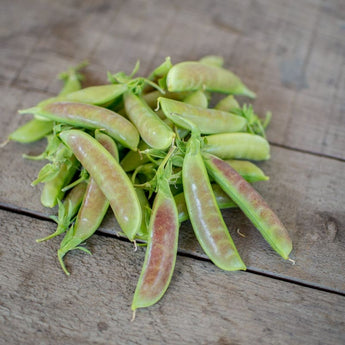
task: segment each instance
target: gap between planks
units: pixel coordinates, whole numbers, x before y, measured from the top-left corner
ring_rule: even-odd
[[[247,267],[245,273],[253,274],[277,280],[284,281],[284,282],[317,290],[342,296],[345,296],[345,291],[330,288],[323,286],[319,284],[308,282],[301,279],[293,278],[277,274],[251,267]],[[0,210],[11,212],[16,214],[34,218],[40,220],[54,222],[51,218],[29,210],[21,209],[12,205],[7,205],[0,202]],[[180,256],[187,257],[196,260],[202,261],[211,262],[208,258],[205,258],[195,253],[191,253],[184,250],[178,249],[178,255]],[[104,232],[96,231],[97,235],[106,237],[110,237],[117,240],[124,242],[131,243],[127,238]],[[138,240],[139,243],[144,243],[144,241]]]

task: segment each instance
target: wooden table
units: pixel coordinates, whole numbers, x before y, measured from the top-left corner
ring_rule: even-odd
[[[85,85],[105,83],[107,71],[131,71],[137,59],[141,62],[140,74],[145,75],[169,55],[174,62],[198,59],[207,54],[217,54],[224,57],[226,67],[236,72],[258,95],[253,105],[258,114],[272,110],[273,119],[268,131],[268,138],[272,145],[272,159],[259,165],[271,177],[269,182],[256,183],[256,187],[280,217],[289,230],[294,244],[292,255],[295,265],[286,262],[276,255],[242,214],[235,210],[224,211],[224,217],[240,253],[249,268],[246,272],[224,273],[209,262],[197,244],[189,222],[182,225],[177,263],[171,286],[163,299],[153,307],[138,311],[135,322],[131,322],[130,304],[145,253],[144,247],[135,252],[131,244],[111,234],[118,230],[110,214],[99,231],[86,244],[94,256],[74,251],[65,258],[72,276],[66,277],[58,265],[56,254],[59,238],[38,245],[34,240],[54,231],[55,225],[48,216],[57,212],[40,206],[40,187],[32,188],[30,184],[44,163],[21,159],[22,153],[37,154],[44,148],[44,142],[26,145],[11,142],[0,150],[0,216],[1,232],[0,255],[0,335],[0,344],[282,344],[345,344],[345,338],[345,97],[345,8],[343,0],[306,0],[296,1],[270,0],[214,1],[210,0],[84,1],[17,1],[3,0],[1,14],[1,117],[0,136],[3,141],[9,133],[30,117],[17,115],[17,109],[29,107],[58,92],[61,82],[56,79],[57,73],[87,58],[91,63],[86,70]],[[239,236],[236,229],[246,236]]]

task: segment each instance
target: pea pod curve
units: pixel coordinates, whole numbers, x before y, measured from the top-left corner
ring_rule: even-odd
[[[285,259],[288,259],[288,256],[292,249],[292,242],[286,229],[277,216],[269,207],[257,191],[246,181],[228,164],[216,156],[204,153],[204,161],[209,173],[222,188],[234,201],[252,222],[272,248]]]
[[[178,117],[174,116],[172,119],[171,114],[176,114],[185,119],[195,124],[203,134],[209,134],[229,132],[237,132],[245,129],[247,122],[245,118],[226,112],[219,110],[200,107],[174,100],[162,97],[159,97],[158,101],[166,117],[170,119],[180,127],[188,129],[184,121],[179,121]]]
[[[71,149],[77,158],[95,181],[106,197],[109,201],[119,225],[129,239],[133,240],[136,234],[140,228],[142,216],[140,203],[130,179],[113,156],[99,143],[89,135],[79,130],[69,130],[60,133],[60,137],[65,144]]]
[[[200,151],[200,145],[199,138],[194,138],[192,133],[192,137],[188,141],[186,154],[184,159],[182,172],[184,193],[189,216],[196,236],[201,246],[210,259],[214,264],[222,269],[230,271],[235,270],[244,270],[246,267],[239,255],[230,235],[216,202],[215,198]]]
[[[170,188],[168,180],[163,177],[158,183],[158,190],[154,202],[151,215],[149,227],[149,239],[142,271],[134,295],[132,305],[132,310],[139,308],[147,307],[154,304],[163,296],[169,285],[173,272],[175,264],[177,252],[178,236],[179,225],[177,208],[172,194]]]
[[[186,61],[174,65],[169,71],[167,77],[167,87],[168,91],[176,92],[183,91],[191,91],[201,89],[222,93],[244,95],[255,99],[255,94],[247,88],[239,78],[229,70],[219,67],[205,64],[193,61]]]
[[[50,103],[20,111],[20,113],[28,112],[59,122],[65,123],[76,126],[84,127],[90,129],[102,129],[107,134],[119,142],[124,146],[134,150],[136,150],[139,140],[139,134],[134,125],[122,116],[114,112],[104,108],[89,104],[69,102],[57,102],[53,103]]]

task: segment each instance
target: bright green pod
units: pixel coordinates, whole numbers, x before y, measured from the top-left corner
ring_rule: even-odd
[[[150,162],[150,161],[149,157],[145,154],[144,154],[140,152],[149,148],[149,146],[143,141],[141,141],[138,146],[138,150],[134,151],[129,151],[124,157],[121,161],[120,163],[125,172],[129,172],[134,170],[139,167],[139,166],[144,164]]]
[[[204,90],[229,94],[235,94],[247,96],[255,99],[255,94],[247,88],[237,76],[227,69],[198,62],[190,61],[185,62],[182,62],[175,65],[169,70],[167,77],[167,87],[168,91],[177,92],[183,91]]]
[[[224,61],[223,57],[214,55],[207,55],[200,59],[199,62],[204,64],[218,67],[222,67],[224,63]]]
[[[232,271],[237,270],[244,270],[246,267],[239,255],[227,228],[216,201],[200,151],[200,147],[199,138],[195,138],[192,131],[192,137],[188,140],[187,149],[182,168],[184,195],[190,220],[194,231],[199,243],[207,255],[214,264],[224,270]]]
[[[217,184],[213,183],[211,186],[216,199],[217,204],[220,209],[225,209],[229,208],[238,207],[237,206],[228,196]],[[188,211],[187,208],[185,200],[184,193],[182,192],[180,193],[175,195],[174,197],[178,212],[179,222],[181,223],[189,219]]]
[[[234,159],[257,160],[257,161],[270,159],[270,147],[268,141],[261,136],[247,133],[224,133],[222,134],[217,134],[204,137],[206,143],[202,150],[224,159]]]
[[[188,96],[183,99],[183,102],[188,104],[204,108],[207,108],[208,106],[208,99],[204,92],[201,90],[196,90],[198,91],[191,92]]]
[[[178,122],[178,117],[180,117],[192,123],[204,134],[209,134],[229,132],[237,132],[245,129],[247,122],[245,118],[218,110],[199,107],[174,100],[161,97],[159,99],[159,103],[165,115],[180,127],[188,129],[184,120]],[[171,117],[171,114],[178,116]]]
[[[20,127],[10,134],[8,139],[22,143],[29,143],[34,142],[43,138],[52,132],[54,124],[50,121],[44,121],[37,119],[33,118],[33,119],[29,121]]]
[[[240,108],[240,106],[236,99],[235,99],[233,95],[228,95],[222,99],[215,105],[214,109],[216,109],[225,111],[230,112],[234,109],[236,109]]]
[[[144,142],[145,142],[152,148],[164,150],[171,146],[175,135],[171,128],[165,124],[149,106],[140,97],[136,95],[131,92],[127,92],[124,96],[124,101],[126,112],[129,118],[138,130]]]

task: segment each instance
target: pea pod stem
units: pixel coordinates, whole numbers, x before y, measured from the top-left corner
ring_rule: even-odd
[[[246,181],[228,164],[216,156],[204,153],[204,161],[209,173],[222,188],[234,201],[251,221],[274,250],[285,259],[287,259],[292,249],[292,244],[288,232],[275,213],[270,208],[257,191]]]

